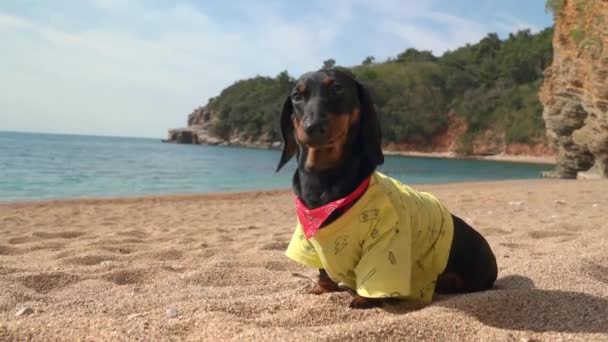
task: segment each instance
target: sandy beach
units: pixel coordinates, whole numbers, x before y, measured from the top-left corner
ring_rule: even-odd
[[[283,254],[295,223],[292,194],[288,191],[258,192],[232,194],[186,195],[116,199],[56,201],[0,204],[0,340],[214,340],[292,340],[541,341],[576,340],[581,341],[608,340],[608,181],[533,180],[414,186],[434,193],[455,213],[468,220],[486,236],[497,255],[500,276],[492,291],[465,295],[437,296],[430,306],[415,309],[404,302],[370,310],[348,309],[350,295],[344,292],[318,296],[306,294],[317,272],[289,261]]]

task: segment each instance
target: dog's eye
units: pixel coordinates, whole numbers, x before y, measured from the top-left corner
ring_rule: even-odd
[[[302,101],[303,98],[301,94],[297,93],[293,93],[292,96],[292,101],[294,102],[298,102]]]

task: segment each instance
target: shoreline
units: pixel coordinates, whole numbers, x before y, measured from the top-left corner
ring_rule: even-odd
[[[286,187],[281,189],[266,189],[239,191],[213,192],[172,193],[150,194],[139,194],[120,196],[92,197],[56,198],[42,199],[33,199],[4,201],[0,201],[0,208],[15,207],[37,205],[64,205],[81,204],[92,205],[101,204],[109,202],[118,203],[145,202],[172,201],[207,200],[213,201],[216,200],[230,200],[253,199],[263,196],[270,196],[279,195],[291,192],[290,188]]]
[[[137,202],[148,203],[189,201],[229,201],[252,200],[263,197],[287,195],[293,195],[291,188],[287,187],[279,189],[266,189],[239,191],[213,192],[172,193],[131,195],[119,196],[95,197],[58,198],[40,199],[33,199],[6,201],[0,201],[0,209],[28,207],[51,206],[92,205],[98,205],[110,203],[121,204],[128,204]],[[585,182],[604,181],[601,179],[587,179],[577,180],[567,179],[535,178],[533,179],[512,179],[492,180],[460,181],[440,183],[420,183],[408,184],[414,188],[420,188],[438,190],[468,187],[495,187],[526,184],[542,184],[562,182],[567,183],[574,181]]]
[[[518,155],[502,153],[491,155],[460,155],[453,152],[430,152],[391,150],[383,150],[383,153],[388,156],[422,157],[427,158],[450,159],[475,160],[481,160],[518,163],[537,164],[556,165],[556,155],[545,155],[539,156],[522,154]],[[275,150],[280,151],[280,147],[275,147],[275,143],[260,143],[236,142],[207,143],[189,144],[178,143],[173,141],[162,139],[162,143],[182,145],[196,145],[216,147],[228,147],[270,150]]]
[[[446,159],[478,160],[516,163],[533,164],[556,165],[556,157],[548,155],[544,156],[522,155],[514,155],[501,153],[501,154],[481,156],[482,155],[459,155],[452,152],[428,152],[406,151],[394,151],[386,150],[382,152],[386,155],[394,156],[415,157]]]

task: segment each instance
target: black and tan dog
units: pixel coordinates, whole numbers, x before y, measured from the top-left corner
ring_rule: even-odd
[[[295,155],[297,159],[297,169],[293,178],[293,191],[304,210],[322,208],[330,204],[330,214],[319,224],[320,228],[312,237],[303,233],[301,219],[288,249],[287,255],[302,263],[319,269],[319,280],[310,293],[319,294],[340,290],[339,282],[356,292],[350,307],[365,308],[377,306],[386,298],[429,300],[434,292],[443,293],[473,292],[491,289],[497,277],[497,267],[494,254],[485,239],[464,221],[448,212],[442,204],[429,194],[420,193],[376,171],[376,167],[384,162],[379,121],[370,96],[365,87],[346,73],[336,70],[321,70],[303,75],[284,103],[280,119],[283,141],[283,149],[277,172]],[[352,202],[342,207],[332,205],[350,196]],[[337,257],[349,258],[342,266],[335,265]],[[404,190],[409,197],[393,194]],[[384,216],[378,211],[391,211]],[[381,190],[390,193],[381,196]]]

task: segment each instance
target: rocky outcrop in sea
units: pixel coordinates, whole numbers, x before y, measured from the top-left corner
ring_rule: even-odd
[[[200,144],[216,146],[235,146],[259,148],[272,148],[279,149],[282,143],[278,141],[272,141],[266,137],[262,136],[255,140],[246,138],[238,134],[232,134],[227,138],[223,139],[213,134],[210,130],[213,121],[216,116],[207,106],[197,107],[188,117],[188,126],[183,128],[169,129],[167,139],[163,142],[186,144]]]

